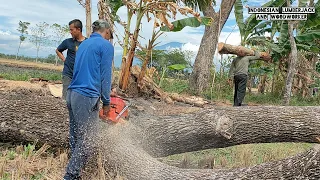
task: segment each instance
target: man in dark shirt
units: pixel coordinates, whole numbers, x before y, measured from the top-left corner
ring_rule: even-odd
[[[79,19],[75,19],[71,21],[70,20],[69,25],[70,31],[72,38],[65,39],[56,49],[56,53],[60,59],[64,62],[64,66],[62,74],[62,81],[63,85],[62,96],[64,100],[66,97],[66,93],[69,85],[70,85],[72,78],[76,52],[78,48],[82,41],[86,39],[82,34],[82,23]],[[64,51],[67,50],[67,57],[65,58],[62,52]]]

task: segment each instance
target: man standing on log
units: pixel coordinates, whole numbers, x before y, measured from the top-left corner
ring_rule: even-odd
[[[234,90],[234,102],[233,106],[243,106],[242,102],[245,96],[246,90],[246,86],[248,75],[248,68],[250,64],[252,61],[260,59],[260,54],[258,51],[254,51],[255,55],[256,56],[239,56],[234,59],[231,64],[228,82],[230,85],[233,78],[235,92]]]
[[[67,166],[64,178],[66,180],[80,179],[80,172],[87,161],[88,156],[94,152],[94,148],[92,146],[94,133],[96,132],[95,126],[98,122],[100,96],[103,103],[103,118],[106,118],[110,108],[110,94],[111,88],[112,62],[114,55],[114,48],[111,43],[106,39],[110,38],[109,24],[104,20],[98,20],[93,23],[93,32],[89,39],[83,42],[79,47],[76,58],[74,68],[73,78],[67,92],[67,104],[70,120],[70,135],[71,157]]]
[[[82,35],[82,30],[83,26],[81,21],[77,19],[73,20],[69,22],[70,33],[72,37],[72,38],[65,39],[57,48],[56,51],[57,56],[64,62],[64,66],[62,74],[62,85],[63,83],[62,98],[65,99],[66,97],[66,93],[72,79],[74,66],[75,58],[76,53],[80,44],[87,38]],[[67,57],[65,58],[62,52],[64,51],[67,50]]]

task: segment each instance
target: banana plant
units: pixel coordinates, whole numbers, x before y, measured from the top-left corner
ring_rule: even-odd
[[[235,4],[234,5],[234,11],[237,25],[238,25],[241,37],[241,45],[244,46],[248,43],[247,42],[250,38],[255,36],[264,34],[266,32],[271,32],[272,28],[267,27],[271,25],[271,21],[267,21],[263,22],[261,20],[257,20],[255,14],[250,15],[246,20],[244,20],[243,13],[243,5],[242,0],[236,0]],[[261,6],[264,7],[280,7],[284,5],[286,1],[287,0],[275,0],[268,2]]]
[[[163,82],[163,80],[168,69],[169,70],[177,70],[177,71],[186,69],[188,66],[184,64],[174,64],[167,67],[168,66],[166,66],[162,68],[162,73],[159,84],[158,85],[160,88]]]
[[[184,28],[188,26],[191,27],[198,27],[203,25],[210,26],[213,20],[211,17],[202,17],[198,18],[192,17],[188,17],[190,18],[186,18],[178,20],[172,22],[173,26],[172,30],[171,28],[170,30],[168,26],[164,26],[160,28],[161,31],[168,32],[176,32],[180,31]]]

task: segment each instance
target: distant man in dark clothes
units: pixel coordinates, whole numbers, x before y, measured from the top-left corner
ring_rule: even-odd
[[[64,66],[62,74],[62,80],[63,86],[62,95],[63,99],[65,99],[68,86],[69,86],[72,79],[73,73],[74,64],[75,60],[75,56],[79,46],[79,45],[87,38],[82,35],[82,30],[83,26],[81,21],[77,19],[75,19],[71,21],[70,20],[69,25],[70,31],[72,38],[65,39],[56,49],[56,53],[60,59],[64,62]],[[67,57],[65,58],[62,52],[64,51],[67,50]]]
[[[71,152],[72,154],[66,169],[65,180],[69,180],[80,179],[80,172],[87,161],[88,156],[94,152],[94,148],[91,146],[93,141],[92,136],[96,131],[95,127],[98,123],[99,106],[100,98],[101,98],[103,105],[103,114],[101,119],[105,119],[110,109],[110,105],[112,66],[112,62],[114,55],[114,48],[111,43],[106,39],[110,38],[109,31],[110,27],[106,20],[98,20],[93,23],[93,32],[89,39],[85,40],[79,47],[74,66],[73,78],[67,92],[67,98],[66,98],[70,121],[70,132]]]
[[[246,86],[248,75],[248,68],[250,64],[252,61],[260,59],[260,53],[257,51],[255,51],[255,56],[239,56],[237,57],[232,61],[229,73],[229,77],[228,81],[230,84],[233,78],[235,91],[234,94],[234,102],[233,106],[241,106],[246,92]]]

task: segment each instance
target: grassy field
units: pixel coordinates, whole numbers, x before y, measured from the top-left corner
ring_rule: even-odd
[[[229,168],[248,167],[266,162],[274,161],[286,158],[292,156],[310,149],[314,145],[306,143],[267,143],[263,144],[249,144],[217,149],[186,153],[175,155],[170,156],[164,159],[162,159],[164,162],[184,168],[224,168]]]
[[[27,67],[21,67],[5,64],[1,64],[0,62],[0,77],[8,80],[23,81],[29,81],[31,77],[32,78],[43,78],[43,79],[56,81],[57,80],[61,80],[61,71],[46,69],[35,69]]]
[[[62,71],[63,67],[64,66],[56,66],[53,64],[43,63],[39,63],[27,61],[16,60],[10,59],[6,59],[0,58],[0,64],[5,65],[9,65],[17,67],[21,67],[37,69],[52,70],[58,71]]]

